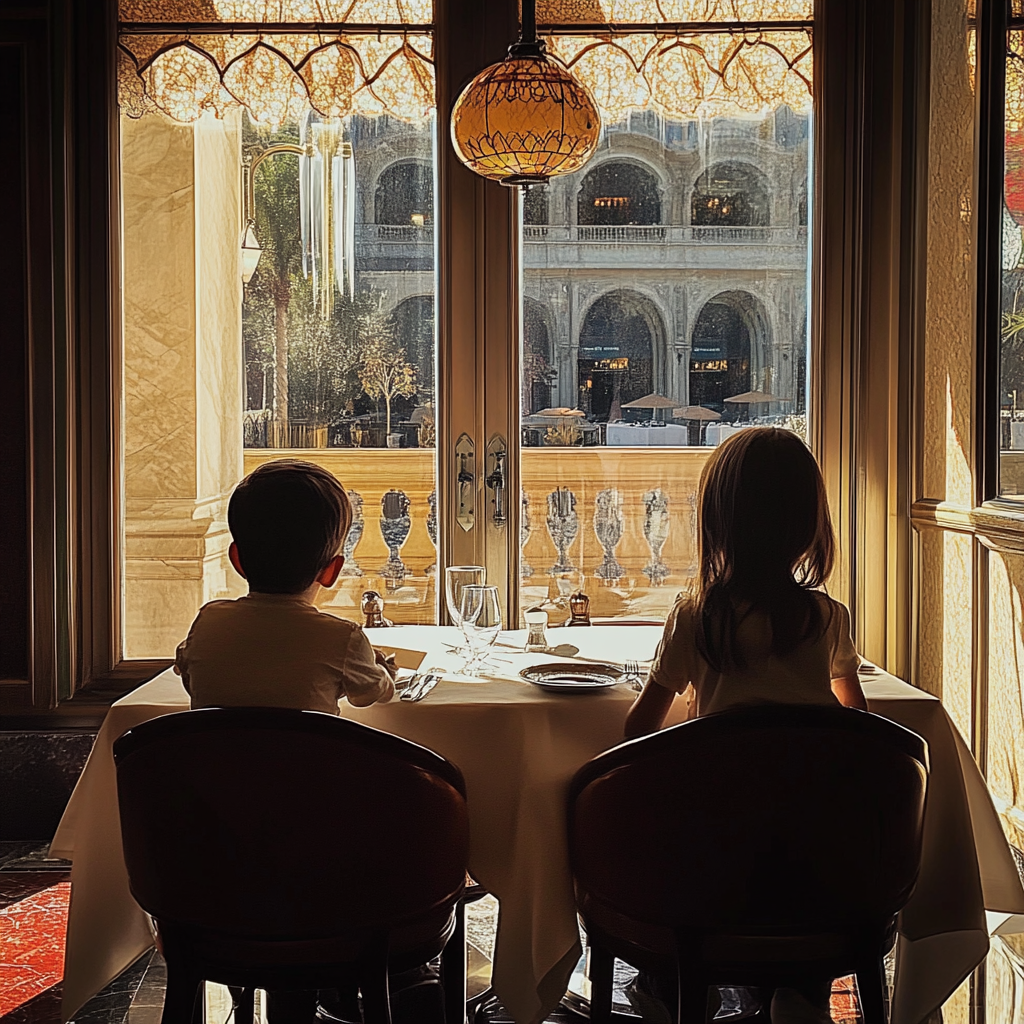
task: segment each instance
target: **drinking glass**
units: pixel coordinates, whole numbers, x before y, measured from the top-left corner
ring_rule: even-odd
[[[450,566],[445,571],[445,589],[446,605],[452,625],[461,626],[461,619],[462,591],[466,586],[475,585],[480,586],[484,584],[486,571],[483,566]]]
[[[460,611],[460,624],[471,656],[464,669],[467,674],[474,674],[480,670],[487,652],[493,645],[501,628],[501,610],[497,586],[468,585],[463,587]]]

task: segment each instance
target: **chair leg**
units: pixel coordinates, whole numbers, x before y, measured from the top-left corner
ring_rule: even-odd
[[[864,1024],[887,1024],[887,1017],[885,1005],[885,988],[886,982],[884,966],[880,958],[862,965],[856,972],[857,990]]]
[[[590,940],[589,975],[591,989],[590,1004],[590,1019],[593,1024],[611,1024],[612,1018],[614,967],[614,958],[611,953]]]
[[[387,939],[382,942],[375,943],[367,950],[359,965],[359,986],[362,998],[363,1024],[391,1024],[388,967],[388,950]]]
[[[161,1020],[161,1024],[193,1024],[205,1015],[205,1006],[197,1010],[200,995],[204,990],[203,980],[190,970],[175,965],[169,962],[167,966],[167,983]]]
[[[441,973],[444,1001],[445,1024],[465,1024],[467,1008],[467,975],[465,909],[465,903],[461,900],[455,908],[455,928],[441,954]]]
[[[240,988],[236,989],[232,987],[234,1018],[234,1024],[254,1024],[254,1003],[255,989],[251,987]]]
[[[709,987],[703,979],[690,977],[686,978],[680,977],[679,984],[677,1018],[677,1024],[706,1024],[708,1013]]]

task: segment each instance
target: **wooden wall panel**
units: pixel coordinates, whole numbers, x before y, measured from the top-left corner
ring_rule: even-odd
[[[27,297],[28,277],[28,249],[25,218],[27,142],[26,93],[27,55],[23,44],[0,38],[0,119],[6,136],[5,157],[0,163],[0,236],[5,240],[0,249],[0,361],[0,484],[0,580],[0,680],[29,680],[30,540],[28,486],[28,343],[30,327]]]

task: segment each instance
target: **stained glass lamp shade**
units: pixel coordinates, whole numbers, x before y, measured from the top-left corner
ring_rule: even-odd
[[[589,93],[565,68],[544,53],[544,45],[536,40],[533,0],[524,0],[522,39],[510,48],[508,58],[478,74],[459,97],[452,111],[451,134],[455,151],[464,164],[476,173],[509,186],[543,184],[554,176],[577,171],[589,160],[597,147],[601,126],[597,108]]]

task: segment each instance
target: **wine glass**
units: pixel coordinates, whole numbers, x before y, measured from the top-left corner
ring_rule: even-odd
[[[445,569],[445,592],[447,608],[452,624],[457,626],[461,625],[461,609],[463,588],[470,585],[480,586],[484,584],[486,571],[483,566],[452,566]]]
[[[494,645],[501,627],[501,609],[497,586],[468,585],[463,587],[460,614],[460,625],[471,656],[464,669],[467,674],[475,674],[480,670],[486,653]]]

